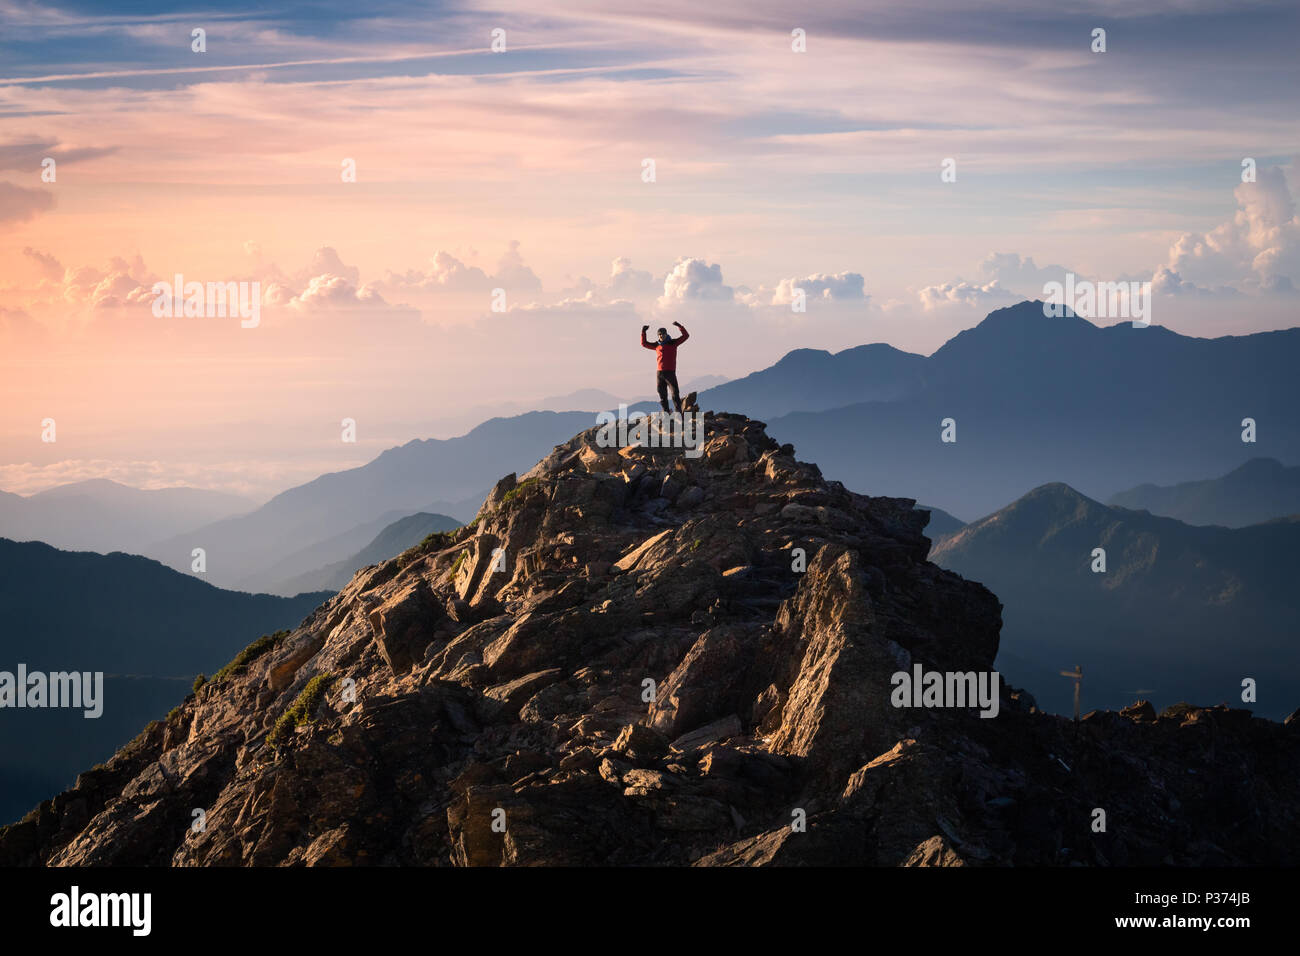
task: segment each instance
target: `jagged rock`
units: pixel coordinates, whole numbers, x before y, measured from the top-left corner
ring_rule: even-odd
[[[942,835],[935,835],[917,846],[907,859],[903,861],[902,866],[964,866],[965,862],[958,853],[954,851]]]
[[[652,536],[631,549],[614,563],[614,567],[619,571],[625,572],[634,569],[641,558],[647,554],[650,550],[673,534],[671,529]]]
[[[606,473],[617,471],[623,466],[623,460],[616,450],[585,446],[580,453],[580,461],[589,472]]]
[[[484,533],[471,538],[462,551],[463,556],[455,573],[454,586],[456,597],[474,606],[491,596],[499,579],[503,577],[503,566],[508,568],[510,551],[498,551],[500,541],[494,534]]]
[[[369,620],[373,628],[381,656],[394,675],[400,675],[408,671],[421,656],[433,637],[433,632],[442,612],[426,581],[418,579],[408,584],[369,614]]]
[[[682,752],[701,748],[709,744],[726,740],[741,733],[742,729],[739,719],[736,715],[732,714],[682,735],[671,742],[671,749]]]
[[[860,557],[853,551],[827,546],[814,555],[794,597],[784,604],[776,617],[783,657],[799,660],[797,675],[787,689],[782,721],[769,740],[773,751],[808,758],[809,765],[835,779],[874,753],[879,753],[900,736],[908,717],[890,704],[891,674],[911,669],[911,657],[876,616],[867,588]],[[838,740],[842,745],[828,748],[823,741]]]
[[[613,746],[614,751],[634,761],[643,761],[656,759],[666,754],[669,748],[667,740],[659,732],[640,724],[629,724],[620,733]]]
[[[1233,708],[1178,705],[1157,715],[1144,704],[1074,722],[1039,712],[1029,692],[1003,686],[995,719],[966,708],[897,708],[891,703],[892,675],[916,665],[943,672],[989,671],[997,655],[1001,605],[986,589],[926,562],[930,544],[911,500],[851,493],[742,416],[707,414],[703,457],[693,460],[671,447],[598,448],[594,428],[557,447],[523,477],[498,481],[471,529],[432,538],[417,560],[370,567],[308,618],[267,660],[214,683],[16,824],[0,829],[0,865],[1239,865],[1300,865],[1300,715],[1278,725]],[[347,700],[332,680],[311,715],[291,710],[312,677],[352,678]],[[1115,827],[1093,834],[1090,813],[1102,798]],[[298,724],[271,746],[267,736],[287,712]],[[208,810],[204,832],[189,831],[194,806]],[[794,547],[805,549],[807,566],[794,570]]]
[[[296,672],[324,646],[325,638],[323,634],[309,634],[297,640],[292,647],[271,664],[268,675],[268,681],[272,690],[281,691],[290,685]]]
[[[1135,721],[1154,721],[1157,717],[1153,706],[1148,700],[1142,700],[1121,709],[1120,716],[1128,718]]]
[[[483,693],[484,697],[500,705],[503,710],[516,710],[526,701],[542,688],[561,679],[562,671],[558,668],[553,668],[520,677],[510,681],[487,688]]]
[[[506,495],[515,489],[517,485],[516,473],[510,473],[496,483],[484,503],[482,510],[487,511],[494,511],[499,507]]]
[[[651,705],[648,718],[649,725],[670,739],[679,737],[687,731],[739,710],[747,698],[745,675],[757,649],[764,628],[758,626],[724,625],[708,630],[698,638],[690,650],[659,689],[655,703]]]
[[[754,702],[751,713],[752,722],[759,732],[765,735],[769,734],[776,730],[780,725],[785,696],[774,684],[769,684],[759,695]]]

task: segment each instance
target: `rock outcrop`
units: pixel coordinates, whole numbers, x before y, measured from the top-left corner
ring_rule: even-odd
[[[898,671],[989,672],[997,655],[1001,605],[988,590],[926,562],[925,516],[910,500],[855,495],[767,436],[762,424],[740,416],[708,414],[702,455],[658,447],[599,448],[594,428],[559,446],[527,475],[498,482],[474,523],[362,572],[287,638],[198,693],[77,784],[0,833],[0,865],[421,865],[692,864],[1043,865],[1300,863],[1300,731],[1224,707],[1091,713],[1078,724],[1038,712],[1027,693],[1001,686],[991,719],[973,707],[894,707],[892,678]]]

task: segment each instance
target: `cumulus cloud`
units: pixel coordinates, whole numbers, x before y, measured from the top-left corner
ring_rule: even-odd
[[[773,305],[788,305],[794,302],[795,289],[801,289],[807,299],[817,299],[841,301],[856,300],[864,300],[870,298],[864,294],[864,278],[861,274],[850,272],[843,272],[835,274],[825,274],[817,273],[802,279],[783,279],[779,282],[772,299]]]
[[[315,251],[306,269],[299,273],[300,281],[309,282],[317,277],[331,276],[345,279],[354,286],[360,282],[360,269],[345,264],[335,249],[331,247],[321,247]],[[260,257],[260,248],[255,251]],[[250,245],[246,242],[245,249]]]
[[[1264,293],[1292,291],[1294,280],[1300,280],[1300,221],[1297,217],[1295,203],[1281,167],[1269,167],[1258,170],[1256,183],[1240,183],[1233,191],[1238,207],[1232,218],[1204,234],[1186,233],[1172,245],[1165,268],[1188,282],[1198,285],[1231,284],[1240,290]]]
[[[993,253],[986,257],[979,267],[980,276],[987,282],[994,283],[1009,292],[1028,298],[1042,297],[1044,285],[1049,282],[1058,282],[1064,284],[1066,273],[1072,271],[1061,265],[1037,266],[1032,258],[1013,253]]]
[[[484,291],[492,287],[492,280],[482,269],[467,265],[449,253],[439,250],[432,259],[432,268],[428,273],[408,272],[407,275],[414,278],[414,284],[423,288],[434,286],[453,291]]]
[[[438,291],[456,293],[486,292],[500,287],[515,295],[541,290],[541,281],[523,259],[518,241],[511,241],[507,250],[500,260],[496,272],[491,274],[476,266],[469,265],[447,251],[437,251],[430,261],[430,268],[426,270],[408,270],[403,273],[389,272],[378,285],[393,290]]]
[[[595,290],[588,290],[584,295],[565,297],[554,303],[548,304],[531,303],[523,306],[512,306],[508,311],[513,314],[520,313],[542,315],[579,313],[587,316],[626,319],[634,318],[637,313],[635,303],[629,300],[621,299],[607,300]]]
[[[539,278],[524,262],[519,250],[520,243],[516,240],[512,240],[507,251],[500,260],[495,278],[497,285],[515,293],[539,290],[542,284]]]
[[[664,280],[663,294],[659,299],[660,306],[667,308],[692,302],[731,302],[734,298],[734,288],[723,284],[720,264],[708,264],[704,259],[690,257],[679,258]]]
[[[332,309],[359,306],[385,306],[389,303],[370,285],[357,286],[349,277],[330,274],[321,274],[310,279],[302,292],[287,301],[289,307],[299,310]],[[263,298],[264,304],[268,298],[264,292]],[[281,297],[277,287],[276,298]]]
[[[927,311],[951,305],[983,307],[1004,303],[1018,298],[1014,293],[1002,287],[997,279],[981,284],[958,279],[953,281],[923,288],[918,294],[922,307]]]
[[[78,306],[89,306],[95,309],[111,308],[153,300],[152,285],[158,279],[145,265],[142,257],[138,253],[133,259],[127,260],[120,257],[112,257],[106,270],[86,266],[64,269],[58,288],[58,295],[65,303]]]
[[[357,306],[391,307],[373,283],[360,283],[360,270],[346,264],[332,247],[317,249],[307,266],[290,279],[274,264],[262,262],[254,243],[244,249],[255,261],[255,268],[247,274],[183,274],[186,281],[212,282],[241,281],[261,281],[261,305],[291,308],[301,312]],[[28,247],[23,252],[44,272],[32,301],[77,306],[100,310],[153,302],[156,297],[153,288],[157,281],[171,281],[173,276],[160,277],[147,267],[140,253],[131,258],[112,257],[105,269],[89,266],[64,267],[55,257]]]
[[[1166,266],[1159,266],[1152,278],[1152,291],[1157,294],[1179,296],[1193,296],[1201,298],[1235,298],[1242,294],[1230,286],[1220,286],[1213,288],[1204,288],[1186,280],[1177,273]]]
[[[289,286],[277,281],[271,281],[262,287],[262,305],[267,306],[288,306],[295,298],[295,291]]]
[[[617,257],[612,261],[609,289],[611,295],[635,299],[649,297],[655,294],[659,287],[651,272],[634,269],[631,260],[626,257]]]
[[[572,285],[558,293],[559,301],[581,301],[591,303],[648,302],[658,296],[662,289],[662,280],[657,280],[651,272],[635,269],[630,258],[619,256],[612,261],[608,281],[604,284],[584,275],[579,277]]]

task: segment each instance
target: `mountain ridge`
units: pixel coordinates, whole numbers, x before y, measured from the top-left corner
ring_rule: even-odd
[[[1169,517],[1102,504],[1059,482],[1046,484],[937,542],[929,557],[938,564],[993,588],[1002,600],[1004,619],[1001,665],[1020,680],[1040,686],[1038,697],[1059,713],[1070,709],[1067,682],[1049,680],[1061,668],[1081,663],[1090,674],[1091,699],[1116,707],[1137,687],[1151,688],[1174,698],[1240,699],[1242,678],[1253,677],[1262,687],[1254,711],[1278,720],[1300,705],[1300,645],[1293,633],[1300,606],[1291,577],[1300,560],[1300,515],[1239,528],[1189,525]],[[1097,548],[1104,551],[1105,570],[1099,569]]]
[[[1034,301],[996,310],[928,356],[913,355],[879,342],[831,353],[813,349],[794,350],[769,368],[699,393],[700,408],[737,407],[753,415],[775,402],[768,420],[773,435],[796,444],[850,486],[938,502],[959,515],[987,514],[1041,483],[1063,477],[1096,500],[1105,500],[1138,482],[1173,483],[1192,475],[1222,473],[1260,454],[1300,461],[1300,424],[1290,422],[1300,395],[1292,370],[1300,360],[1300,329],[1200,339],[1157,326],[1134,329],[1128,322],[1101,327],[1072,314],[1050,319]],[[362,467],[328,474],[284,492],[250,515],[197,527],[140,551],[183,571],[195,545],[209,550],[211,579],[224,586],[263,590],[327,562],[346,559],[363,541],[299,566],[279,567],[294,551],[317,546],[390,513],[431,510],[466,519],[498,475],[527,467],[552,445],[594,422],[589,412],[537,412],[491,419],[454,439],[416,439],[385,451]],[[1249,415],[1260,423],[1257,443],[1241,442],[1241,420]],[[810,411],[791,410],[865,395],[876,399]],[[852,363],[865,359],[891,366],[874,377]],[[955,419],[956,442],[940,441],[941,422]],[[788,374],[809,363],[817,373]]]
[[[40,542],[15,542],[0,537],[0,672],[13,673],[19,662],[32,671],[104,672],[102,716],[88,721],[77,710],[0,709],[0,821],[14,820],[35,802],[66,787],[79,769],[104,760],[133,736],[144,722],[161,716],[183,700],[199,671],[212,672],[252,638],[296,625],[329,594],[301,594],[290,598],[217,589],[196,574],[185,575],[145,557],[115,552],[108,555],[60,550]]]
[[[991,592],[927,561],[926,517],[911,499],[856,495],[742,415],[705,415],[702,454],[693,458],[672,447],[604,447],[592,428],[555,447],[529,473],[501,478],[473,522],[358,574],[287,637],[208,685],[73,787],[0,832],[0,864],[15,865],[1188,865],[1298,862],[1300,724],[1276,724],[1227,707],[1089,713],[1079,726],[1038,711],[1031,695],[1001,683],[984,711],[965,698],[917,708],[894,694],[897,676],[917,669],[989,675],[999,648],[1000,604]],[[1100,793],[1120,826],[1098,833],[1089,824]],[[189,827],[193,807],[207,811],[202,833]],[[1233,819],[1232,840],[1215,837]]]
[[[1300,467],[1287,467],[1275,458],[1257,456],[1218,478],[1183,482],[1169,487],[1147,483],[1117,494],[1109,500],[1110,504],[1135,510],[1145,510],[1196,525],[1220,525],[1226,527],[1244,527],[1287,515],[1300,513]]]

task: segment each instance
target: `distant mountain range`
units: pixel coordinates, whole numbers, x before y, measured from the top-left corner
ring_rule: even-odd
[[[703,391],[699,400],[712,409],[743,412],[757,418],[784,415],[794,411],[819,411],[867,401],[896,402],[920,393],[927,385],[926,358],[883,344],[871,344],[848,349],[834,354],[823,350],[801,349],[790,352],[771,367]]]
[[[1300,460],[1300,375],[1300,329],[1212,339],[1189,338],[1158,326],[1135,328],[1129,322],[1100,328],[1077,316],[1045,317],[1040,303],[1028,302],[994,312],[975,328],[961,332],[923,362],[924,387],[893,401],[870,401],[830,410],[793,412],[769,420],[770,432],[856,491],[936,501],[960,516],[987,514],[1039,484],[1063,480],[1102,501],[1139,482],[1175,483],[1197,475],[1220,474],[1263,454],[1286,460]],[[899,352],[890,381],[911,373],[917,359]],[[1256,421],[1257,442],[1243,443],[1241,421],[1249,417]],[[954,419],[956,443],[941,442],[941,421]],[[702,408],[718,407],[708,391],[700,397]]]
[[[418,558],[359,577],[277,644],[209,684],[107,761],[0,833],[0,867],[33,866],[744,866],[1292,866],[1300,862],[1300,733],[1237,707],[1191,707],[1094,714],[1080,728],[1030,707],[1044,686],[990,682],[997,663],[1003,611],[993,592],[923,561],[930,546],[909,500],[856,495],[770,438],[761,422],[720,413],[706,418],[707,450],[698,460],[636,446],[611,456],[585,431],[563,444],[520,484],[497,487],[474,525],[431,542]],[[1177,667],[1204,672],[1216,696],[1231,698],[1241,670],[1258,675],[1265,710],[1295,681],[1294,650],[1262,666],[1253,630],[1185,634],[1182,620],[1226,600],[1225,621],[1274,594],[1296,561],[1261,579],[1254,564],[1281,554],[1296,528],[1190,529],[1171,520],[1097,506],[1058,484],[948,540],[989,539],[1026,574],[1043,565],[1050,597],[1084,598],[1056,607],[1053,628],[1116,597],[1149,633],[1158,672],[1123,670],[1133,656],[1131,635],[1091,635],[1083,645],[1046,647],[1054,667],[1083,663],[1087,706],[1097,704],[1096,681],[1151,678],[1201,697]],[[1115,550],[1116,579],[1071,581],[1096,540]],[[1190,588],[1175,631],[1159,620],[1179,579]],[[794,544],[807,545],[807,566],[791,574]],[[1107,833],[1090,828],[1098,804],[1110,815]],[[637,691],[650,673],[660,689],[648,703]],[[1238,570],[1250,576],[1235,592],[1222,586]],[[1097,644],[1130,637],[1099,661]],[[793,808],[806,808],[807,829],[791,826]],[[1061,637],[1045,626],[1033,635],[1047,646]],[[206,808],[205,828],[190,828],[194,807]]]
[[[491,419],[461,437],[444,440],[415,440],[386,451],[364,466],[323,476],[282,493],[249,515],[222,520],[151,547],[144,553],[178,569],[188,568],[193,547],[205,548],[209,579],[222,586],[257,590],[333,562],[347,559],[394,519],[418,512],[440,513],[457,518],[476,513],[488,491],[502,475],[529,467],[526,463],[544,457],[558,441],[556,437],[594,426],[596,416],[587,412],[534,412],[512,418]]]
[[[1186,482],[1171,486],[1142,485],[1111,497],[1109,504],[1171,517],[1190,524],[1241,527],[1266,521],[1276,517],[1300,513],[1300,467],[1286,467],[1275,458],[1255,458],[1220,478]]]
[[[80,711],[0,708],[0,822],[11,820],[67,784],[80,769],[107,758],[151,719],[159,718],[186,696],[198,672],[212,673],[260,635],[295,626],[330,593],[311,593],[289,598],[221,590],[192,575],[181,574],[145,558],[118,553],[105,555],[58,550],[40,542],[19,543],[0,537],[0,671],[14,672],[20,662],[30,671],[105,671],[103,716],[87,720]]]
[[[0,491],[0,534],[17,541],[40,540],[57,547],[107,552],[118,550],[138,553],[155,542],[194,527],[253,510],[257,503],[241,496],[184,487],[142,491],[107,479],[94,479],[59,486],[27,497]]]
[[[924,531],[925,535],[930,538],[932,542],[937,542],[961,529],[967,523],[940,509],[918,503],[917,510],[930,511],[930,519]]]
[[[437,417],[420,417],[406,421],[404,434],[443,435],[460,435],[488,419],[513,416],[532,411],[553,411],[558,412],[581,411],[595,412],[607,409],[616,409],[622,401],[630,405],[650,400],[653,396],[639,388],[634,397],[622,396],[600,389],[584,388],[561,395],[549,396],[525,402],[515,401],[484,404],[444,406]],[[696,377],[686,377],[681,380],[682,393],[706,390],[730,380],[725,376],[708,374]]]
[[[998,512],[972,523],[936,545],[929,559],[990,588],[1005,605],[998,663],[1009,682],[1032,688],[1041,705],[1062,714],[1071,711],[1072,683],[1058,673],[1079,663],[1084,669],[1084,709],[1121,707],[1142,696],[1162,706],[1180,701],[1250,707],[1263,716],[1279,719],[1300,707],[1300,592],[1294,583],[1300,564],[1300,515],[1238,529],[1190,526],[1174,519],[1103,505],[1058,482],[1037,488]],[[1250,676],[1258,682],[1258,703],[1242,703],[1241,680]],[[1098,574],[1092,570],[1094,548],[1105,549],[1106,570]]]
[[[926,358],[876,343],[835,353],[797,349],[769,368],[700,392],[699,407],[767,417],[771,433],[857,492],[932,500],[954,515],[986,515],[1039,484],[1064,480],[1097,500],[1141,492],[1154,504],[1157,493],[1131,487],[1136,483],[1176,484],[1196,475],[1223,474],[1260,455],[1300,461],[1300,424],[1292,413],[1300,403],[1300,329],[1209,339],[1190,338],[1161,327],[1133,328],[1129,322],[1102,328],[1074,315],[1049,318],[1036,301],[994,312]],[[525,470],[562,440],[596,422],[591,411],[539,411],[488,420],[457,439],[413,441],[387,451],[362,467],[326,475],[282,493],[251,513],[187,524],[179,533],[137,549],[181,571],[188,570],[193,547],[205,548],[211,582],[252,591],[282,590],[321,568],[349,560],[391,522],[420,511],[468,521],[500,476]],[[1255,493],[1254,510],[1244,510],[1239,521],[1274,515],[1285,500]],[[1241,442],[1242,419],[1256,420],[1257,442]],[[956,442],[941,442],[941,422],[953,418]],[[555,401],[610,398],[602,392],[578,392]],[[129,536],[86,518],[107,539]],[[931,539],[953,529],[932,517]],[[129,546],[104,539],[104,550]],[[48,537],[34,527],[30,537]]]
[[[434,532],[452,530],[461,526],[463,522],[445,515],[421,512],[401,518],[385,526],[369,544],[350,557],[272,586],[272,593],[296,594],[305,591],[340,591],[345,587],[357,570],[392,558],[419,543]]]

